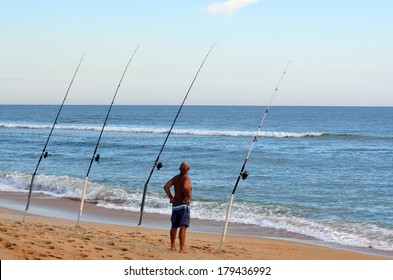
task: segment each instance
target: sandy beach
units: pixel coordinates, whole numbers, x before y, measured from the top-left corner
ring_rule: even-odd
[[[80,226],[76,226],[75,220],[56,217],[47,215],[46,216],[29,213],[23,223],[23,212],[11,208],[2,200],[0,211],[0,259],[5,260],[114,260],[238,260],[376,260],[389,259],[389,256],[382,256],[314,245],[301,242],[246,236],[227,235],[222,252],[218,253],[220,234],[212,233],[196,232],[196,225],[187,232],[187,247],[190,254],[181,254],[170,250],[169,230],[162,229],[157,219],[157,228],[128,226],[111,223],[89,222],[81,220]],[[66,199],[49,199],[45,196],[35,194],[32,204],[39,204],[45,207],[45,203],[62,208],[72,205],[76,206],[80,202]],[[96,206],[92,203],[87,203],[85,211],[88,214],[94,213],[110,221],[110,217],[116,212]],[[8,201],[21,202],[26,194],[18,194],[2,193],[1,198],[7,197]],[[169,221],[161,221],[161,225],[167,223],[169,228]],[[59,213],[54,211],[51,215]],[[112,216],[114,222],[116,217]],[[148,215],[147,219],[152,219]],[[149,223],[154,224],[154,220]]]

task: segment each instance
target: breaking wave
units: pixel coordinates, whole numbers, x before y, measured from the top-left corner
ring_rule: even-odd
[[[255,136],[255,132],[251,131],[208,130],[188,129],[174,129],[171,134],[184,135],[207,136],[216,136],[239,137],[250,137]],[[169,129],[165,128],[140,127],[107,126],[104,130],[108,132],[131,133],[163,134],[168,133]],[[324,136],[326,134],[319,132],[306,132],[302,133],[288,132],[260,131],[257,137],[284,138],[293,138],[316,137]],[[93,131],[99,131],[103,128],[99,126],[79,125],[57,125],[55,129],[62,130]],[[52,127],[48,125],[30,124],[0,124],[0,128],[33,129],[49,129]]]
[[[393,139],[393,136],[362,135],[349,133],[338,133],[316,132],[296,132],[274,131],[260,131],[257,137],[280,138],[332,138],[346,140],[354,140],[358,139],[373,140],[389,140]],[[251,137],[255,136],[256,132],[252,131],[224,130],[175,129],[174,129],[171,134],[183,135],[206,136],[241,137]],[[149,134],[167,134],[169,130],[168,128],[145,127],[135,126],[137,127],[117,126],[108,126],[104,128],[106,132],[120,133]],[[49,129],[53,126],[45,124],[0,123],[0,128],[19,129]],[[102,126],[88,125],[56,125],[55,130],[72,131],[101,131]]]

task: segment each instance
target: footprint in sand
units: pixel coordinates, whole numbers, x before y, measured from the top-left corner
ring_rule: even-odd
[[[8,242],[5,244],[5,248],[12,250],[13,250],[16,245],[17,244]]]

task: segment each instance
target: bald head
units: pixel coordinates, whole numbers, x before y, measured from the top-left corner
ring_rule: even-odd
[[[181,172],[181,174],[186,174],[188,172],[189,168],[189,166],[187,162],[183,162],[183,164],[182,162],[179,168]]]

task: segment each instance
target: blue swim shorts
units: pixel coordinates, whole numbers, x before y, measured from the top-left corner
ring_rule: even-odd
[[[188,229],[190,222],[190,210],[188,205],[186,204],[178,203],[174,202],[172,206],[172,217],[171,215],[172,228],[178,228],[182,226],[186,226]]]

